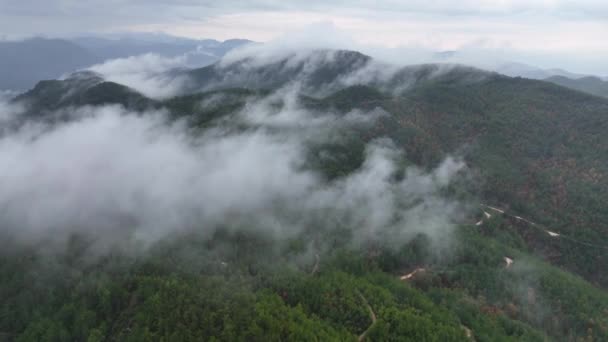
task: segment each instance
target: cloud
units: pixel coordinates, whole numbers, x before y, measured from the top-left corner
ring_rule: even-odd
[[[177,1],[157,0],[149,1],[109,0],[110,5],[106,8],[98,6],[101,2],[97,0],[74,1],[52,0],[45,2],[44,7],[40,7],[38,2],[31,0],[3,0],[4,10],[10,15],[25,15],[48,14],[56,16],[64,16],[78,14],[112,13],[121,18],[125,15],[119,10],[125,8],[137,10],[147,18],[157,18],[168,14],[181,15],[192,18],[196,14],[201,14],[205,17],[221,14],[234,13],[240,13],[250,11],[290,11],[306,9],[322,12],[341,10],[349,12],[360,11],[389,11],[397,13],[429,13],[445,15],[454,15],[475,13],[501,15],[509,15],[525,12],[561,13],[578,12],[600,15],[605,15],[608,11],[608,6],[603,0],[581,0],[577,1],[569,0],[505,0],[501,1],[487,0],[467,0],[456,3],[448,0],[431,1],[415,0],[406,2],[391,0],[374,1],[370,0],[349,1],[339,0],[328,1],[312,0],[308,1],[272,2],[265,0],[256,0],[244,2],[240,0],[227,0],[220,3],[212,1]]]
[[[132,88],[151,98],[163,99],[177,95],[188,83],[188,79],[183,76],[174,76],[169,71],[187,66],[187,56],[169,57],[165,57],[155,54],[145,54],[126,58],[110,60],[103,63],[89,67],[88,69],[102,75],[106,80],[122,84]]]
[[[496,50],[493,55],[505,58],[517,57],[516,61],[548,68],[569,68],[576,72],[608,74],[605,63],[608,53],[604,39],[608,30],[608,3],[600,0],[542,0],[530,1],[516,0],[494,1],[486,0],[446,1],[396,1],[392,0],[372,1],[306,1],[272,2],[261,0],[244,2],[239,0],[218,2],[204,1],[138,1],[114,0],[101,4],[99,0],[77,1],[47,0],[42,6],[37,2],[4,0],[0,14],[0,30],[9,36],[24,36],[38,34],[71,36],[89,32],[162,32],[195,38],[214,38],[219,39],[246,38],[258,41],[268,41],[278,38],[285,32],[302,30],[312,23],[332,23],[340,30],[347,33],[359,44],[388,48],[422,49],[435,51],[460,50],[480,42]],[[319,40],[328,40],[326,33],[319,29],[315,38]],[[406,49],[398,49],[393,55],[403,54]]]
[[[222,59],[223,64],[229,64],[244,57],[254,58],[264,64],[268,63],[270,58],[283,58],[288,54],[295,54],[299,52],[317,49],[345,49],[356,44],[354,38],[343,30],[339,30],[332,22],[317,22],[312,24],[308,24],[304,29],[289,31],[273,40],[264,44],[249,44],[231,51]]]
[[[8,126],[23,110],[23,106],[18,103],[14,103],[9,101],[17,95],[17,93],[9,90],[4,91],[0,90],[0,136],[2,136],[8,128]]]
[[[342,49],[358,51],[368,55],[380,62],[370,66],[380,72],[391,73],[391,65],[400,66],[429,63],[452,63],[469,65],[488,70],[498,70],[506,64],[517,62],[525,63],[546,69],[561,68],[580,73],[594,74],[602,76],[608,74],[605,61],[608,51],[596,43],[601,40],[600,35],[608,31],[608,26],[601,24],[560,25],[566,32],[554,32],[555,37],[549,38],[531,26],[526,27],[528,43],[518,38],[515,44],[511,38],[495,39],[482,36],[475,38],[451,39],[450,35],[455,34],[460,30],[471,30],[458,23],[450,24],[450,34],[444,38],[434,38],[429,41],[422,41],[415,38],[403,40],[392,46],[388,46],[378,39],[362,39],[367,32],[377,36],[386,37],[392,33],[373,32],[363,29],[364,35],[358,35],[347,25],[336,20],[304,25],[287,32],[263,44],[250,45],[230,52],[224,59],[224,65],[249,56],[263,64],[291,55],[303,55],[303,51],[318,49]],[[436,28],[426,23],[416,21],[386,22],[371,26],[396,33],[402,38],[420,31],[432,32]],[[513,25],[499,22],[495,23],[498,30],[508,35],[519,32],[524,28]],[[549,27],[553,24],[539,19],[537,24]],[[442,44],[443,40],[449,41],[449,44]],[[585,49],[589,54],[580,54]],[[452,54],[440,54],[447,51]],[[373,75],[366,71],[365,75]]]
[[[148,244],[181,231],[196,231],[204,235],[213,233],[219,226],[258,231],[283,239],[298,235],[313,226],[329,230],[344,227],[353,232],[353,245],[360,245],[371,239],[398,243],[406,241],[418,232],[437,238],[448,234],[462,211],[459,204],[442,198],[440,192],[465,166],[450,158],[429,174],[415,168],[408,168],[400,181],[395,178],[400,152],[389,142],[377,141],[367,146],[364,165],[348,177],[330,181],[306,165],[310,142],[335,139],[340,128],[370,123],[360,119],[366,113],[352,113],[341,120],[333,113],[309,113],[294,102],[278,108],[274,102],[254,101],[230,120],[224,121],[198,135],[191,134],[183,122],[169,123],[164,111],[133,113],[117,106],[73,108],[75,120],[53,127],[31,124],[0,138],[0,164],[11,166],[0,170],[0,219],[3,232],[23,241],[65,240],[73,232],[93,235],[98,241],[97,247],[100,251],[107,244],[134,239]],[[319,121],[310,121],[310,117],[320,117]]]

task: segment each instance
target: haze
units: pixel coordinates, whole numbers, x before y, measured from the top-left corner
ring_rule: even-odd
[[[286,2],[262,0],[248,1],[166,1],[88,0],[84,1],[62,0],[37,1],[31,0],[0,0],[0,31],[6,40],[41,35],[52,37],[71,37],[84,35],[147,32],[163,33],[192,38],[211,38],[223,40],[237,37],[263,42],[274,40],[290,32],[313,32],[304,36],[322,45],[329,45],[339,43],[340,47],[377,51],[381,55],[404,59],[411,58],[413,50],[419,58],[421,52],[465,51],[476,56],[467,60],[492,60],[515,61],[547,68],[563,68],[573,72],[608,76],[608,45],[604,44],[608,31],[608,3],[600,0],[535,0],[531,1],[513,0],[491,1],[486,0],[448,1],[395,1],[391,0],[371,1],[294,1]]]

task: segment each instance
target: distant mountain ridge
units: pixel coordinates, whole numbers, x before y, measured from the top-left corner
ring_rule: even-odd
[[[603,97],[608,98],[608,81],[602,79],[598,77],[588,76],[575,79],[570,78],[562,76],[551,76],[553,77],[546,78],[545,81],[560,85],[565,87],[580,91],[594,95]]]
[[[111,39],[95,37],[81,37],[72,39],[60,39],[34,38],[18,41],[0,41],[0,90],[9,90],[24,91],[34,86],[38,81],[58,78],[63,75],[96,64],[101,63],[109,59],[122,58],[150,53],[158,54],[167,57],[186,55],[188,64],[195,66],[207,65],[216,61],[232,49],[251,42],[237,39],[221,42],[214,40],[202,40],[176,39],[172,41],[167,39],[159,41],[138,39],[137,37],[125,39]]]
[[[511,77],[522,77],[532,79],[542,80],[554,76],[560,76],[575,79],[590,76],[598,77],[604,80],[608,81],[608,76],[604,77],[600,75],[595,75],[584,73],[579,73],[573,72],[560,68],[544,68],[516,61],[507,61],[486,63],[495,59],[486,57],[485,62],[481,62],[482,68],[496,72]],[[465,64],[477,65],[482,59],[478,56],[471,60],[466,53],[462,57],[457,49],[447,51],[438,51],[433,54],[431,60],[437,62],[465,61]]]
[[[197,65],[203,65],[208,64],[216,61],[232,49],[252,42],[248,40],[238,39],[227,40],[222,42],[212,39],[205,39],[201,40],[178,38],[173,39],[143,40],[133,37],[114,39],[95,37],[79,37],[69,40],[90,51],[103,60],[127,57],[150,53],[158,54],[162,56],[171,57],[180,56],[189,53],[194,53],[199,50]]]
[[[545,69],[522,63],[511,62],[513,63],[506,63],[498,66],[495,70],[500,73],[512,77],[522,77],[541,80],[554,76],[559,76],[574,79],[585,77],[589,75],[570,72],[565,70],[556,68],[550,69]]]
[[[40,80],[57,78],[63,74],[97,63],[99,58],[86,49],[68,40],[57,39],[33,38],[21,41],[12,41],[0,42],[0,85],[0,89],[21,90],[27,89]]]

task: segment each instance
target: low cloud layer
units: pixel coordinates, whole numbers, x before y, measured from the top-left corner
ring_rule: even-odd
[[[273,101],[254,101],[230,120],[238,125],[248,123],[249,129],[236,128],[225,123],[193,136],[182,122],[168,124],[165,112],[131,113],[118,106],[73,108],[75,121],[52,127],[30,124],[0,138],[0,164],[9,166],[0,170],[0,218],[3,232],[25,241],[43,241],[50,238],[61,240],[72,232],[89,233],[103,241],[126,236],[149,243],[181,231],[197,231],[204,234],[211,233],[220,226],[260,231],[281,238],[294,236],[314,226],[329,229],[344,227],[353,231],[353,243],[359,244],[376,239],[397,244],[406,241],[419,232],[438,239],[451,231],[453,220],[461,215],[462,208],[459,204],[442,198],[439,193],[465,166],[451,157],[429,174],[415,168],[408,168],[402,181],[394,179],[400,152],[388,141],[377,141],[367,146],[365,161],[362,167],[349,176],[333,181],[326,181],[320,173],[305,166],[308,142],[331,138],[340,127],[367,124],[382,112],[354,112],[342,117],[329,113],[311,113],[301,108],[294,99],[278,109]]]
[[[106,80],[122,84],[130,87],[149,97],[162,99],[177,95],[185,86],[188,81],[186,78],[173,75],[169,73],[175,69],[186,67],[187,63],[187,56],[171,57],[164,57],[154,54],[147,54],[143,55],[111,60],[97,65],[92,66],[88,69],[95,72],[103,76]]]
[[[576,73],[604,76],[608,75],[604,58],[605,53],[597,49],[592,53],[580,55],[578,49],[574,47],[565,51],[552,50],[548,51],[523,48],[509,43],[483,38],[465,42],[456,46],[444,47],[411,41],[388,46],[375,41],[361,41],[358,36],[341,27],[333,21],[309,24],[285,33],[262,44],[245,46],[230,52],[224,59],[224,64],[251,55],[257,60],[268,61],[281,56],[302,54],[302,51],[318,49],[341,49],[358,51],[370,56],[380,62],[400,66],[429,63],[447,63],[468,65],[492,71],[505,72],[507,67],[513,67],[513,63],[522,63],[516,71],[517,76],[527,76],[531,74],[527,68],[536,69],[551,69],[560,68]]]
[[[15,119],[23,110],[22,105],[17,103],[11,103],[11,99],[18,95],[14,92],[10,91],[0,91],[0,137],[7,128],[7,125]]]

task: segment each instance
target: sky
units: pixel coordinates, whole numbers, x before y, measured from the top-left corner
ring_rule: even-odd
[[[608,0],[414,0],[408,1],[386,0],[299,0],[291,1],[249,0],[196,1],[191,0],[0,0],[0,37],[10,38],[36,35],[55,36],[72,36],[86,33],[137,32],[159,32],[194,38],[213,38],[217,39],[244,38],[264,42],[320,24],[331,28],[354,43],[377,46],[383,48],[415,48],[439,51],[470,49],[482,49],[496,52],[507,51],[528,61],[548,67],[560,67],[564,65],[579,72],[608,73],[608,46],[605,42],[608,35]],[[315,31],[309,39],[327,39],[322,32]]]

